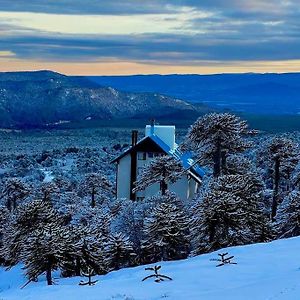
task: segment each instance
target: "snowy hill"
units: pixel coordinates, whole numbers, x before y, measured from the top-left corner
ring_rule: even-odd
[[[22,275],[20,265],[7,272],[2,268],[0,272],[0,300],[20,299],[27,300],[51,300],[55,299],[74,300],[154,300],[163,299],[186,300],[249,300],[295,300],[300,299],[300,237],[283,240],[279,240],[269,243],[227,248],[226,251],[235,256],[236,265],[228,265],[216,268],[216,262],[209,260],[217,257],[217,252],[221,254],[222,250],[181,261],[161,263],[162,267],[162,273],[172,277],[174,281],[156,283],[151,280],[141,282],[142,278],[149,275],[149,271],[145,271],[143,266],[115,271],[103,276],[98,277],[99,282],[93,287],[77,285],[82,278],[56,279],[56,285],[47,287],[44,279],[37,283],[31,283],[21,291],[20,287],[27,281]]]

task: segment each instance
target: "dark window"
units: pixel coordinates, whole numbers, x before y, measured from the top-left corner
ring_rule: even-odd
[[[146,160],[146,152],[138,152],[138,160]]]
[[[154,153],[152,152],[148,152],[148,158],[153,158],[154,157]]]

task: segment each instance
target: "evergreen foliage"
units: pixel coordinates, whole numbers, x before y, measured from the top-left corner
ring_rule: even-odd
[[[267,161],[273,165],[273,172],[272,176],[273,180],[273,197],[271,217],[274,222],[278,205],[281,201],[280,196],[280,187],[281,179],[284,175],[287,179],[288,187],[290,188],[291,175],[293,170],[295,169],[300,157],[299,154],[298,145],[292,140],[287,138],[281,137],[273,137],[268,143],[266,148],[267,152]]]
[[[241,153],[250,147],[251,143],[244,138],[254,132],[249,131],[246,121],[241,120],[240,117],[227,113],[212,113],[199,118],[190,128],[185,141],[181,147],[194,150],[198,161],[205,165],[212,165],[214,177],[217,177],[224,173],[226,168],[226,161],[229,154]]]
[[[189,253],[190,248],[189,237],[189,222],[185,213],[181,208],[177,206],[175,201],[171,202],[170,199],[164,199],[170,196],[162,196],[160,204],[153,208],[149,216],[145,220],[143,230],[144,234],[144,238],[142,241],[142,247],[144,258],[146,262],[153,262],[163,260],[168,260],[185,258]]]
[[[24,243],[22,251],[21,258],[24,263],[24,268],[26,271],[26,275],[30,281],[37,280],[38,276],[46,272],[47,285],[53,285],[52,271],[58,269],[62,264],[66,255],[69,251],[69,246],[71,243],[71,237],[66,227],[53,223],[52,224],[48,224],[42,228],[36,229],[30,234]]]
[[[2,191],[2,197],[0,198],[4,198],[6,203],[7,208],[11,211],[15,210],[17,207],[18,203],[25,199],[29,194],[30,190],[29,186],[17,178],[12,178],[7,180],[4,184],[4,187]]]
[[[176,182],[184,173],[183,167],[180,161],[177,160],[171,156],[164,156],[158,157],[153,159],[149,164],[144,167],[135,184],[134,192],[145,189],[149,186],[156,183],[160,183],[160,190],[162,195],[165,195],[168,188],[168,184]]]
[[[135,255],[132,244],[128,237],[121,233],[112,233],[109,237],[106,246],[106,251],[105,249],[106,257],[106,262],[109,267],[113,270],[117,270],[123,267],[129,266],[133,261],[133,257],[134,259]]]
[[[8,265],[12,266],[20,261],[20,255],[22,252],[26,242],[31,233],[37,231],[41,231],[43,228],[53,224],[56,226],[61,225],[63,221],[61,217],[52,207],[48,202],[44,202],[39,200],[36,200],[24,205],[20,206],[17,210],[15,215],[11,217],[10,221],[3,233],[3,245],[2,252],[5,260]]]
[[[271,234],[271,230],[267,219],[263,212],[261,205],[261,201],[263,185],[261,181],[254,177],[249,175],[226,175],[220,177],[212,183],[208,191],[203,194],[198,204],[195,205],[193,212],[192,233],[194,244],[194,254],[212,251],[225,247],[230,246],[246,244],[268,240]]]
[[[300,235],[300,191],[292,191],[284,200],[279,207],[278,213],[276,219],[276,227],[277,233],[279,238],[284,238],[296,236]]]
[[[91,200],[90,204],[93,209],[96,205],[96,203],[101,204],[108,198],[108,195],[112,193],[112,184],[108,181],[107,177],[102,174],[95,173],[91,173],[87,175],[86,176],[82,184],[82,189],[83,187],[84,192],[89,194],[91,198]],[[96,200],[96,196],[98,196],[98,200]]]

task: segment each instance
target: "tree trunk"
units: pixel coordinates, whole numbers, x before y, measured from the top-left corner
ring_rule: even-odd
[[[17,202],[16,197],[13,197],[13,203],[12,201],[13,206],[13,210],[15,210],[17,206]]]
[[[52,281],[52,267],[51,260],[49,259],[47,264],[46,275],[47,283],[48,285],[52,285],[53,284]]]
[[[166,181],[166,171],[167,170],[163,169],[162,174],[162,179],[160,184],[161,194],[164,195],[165,195],[168,187]]]
[[[91,206],[93,209],[96,205],[95,198],[95,188],[92,189],[91,197],[92,197],[91,202]]]
[[[280,177],[280,160],[278,157],[275,159],[274,166],[274,185],[273,190],[274,188],[273,195],[272,210],[271,217],[272,221],[275,221],[275,217],[277,212],[278,202],[279,187]]]
[[[226,174],[227,168],[226,151],[224,150],[222,151],[221,152],[221,168],[222,174]]]
[[[75,264],[75,274],[76,276],[80,276],[81,274],[81,265],[80,258],[78,257],[76,257]]]
[[[12,209],[12,205],[11,200],[12,199],[8,198],[7,202],[6,206],[7,204],[7,208],[11,213]]]
[[[221,173],[221,142],[219,138],[218,137],[216,144],[216,150],[214,156],[214,169],[213,176],[215,177],[219,177]]]
[[[161,193],[162,195],[166,195],[167,188],[168,188],[166,183],[164,179],[161,181]]]

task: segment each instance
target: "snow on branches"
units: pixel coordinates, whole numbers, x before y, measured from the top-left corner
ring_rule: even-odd
[[[206,165],[213,165],[214,171],[214,176],[217,177],[223,173],[224,173],[224,168],[226,164],[226,159],[229,154],[240,153],[251,147],[251,143],[244,138],[252,134],[248,129],[246,121],[241,120],[240,117],[227,113],[212,113],[199,118],[191,127],[188,133],[185,141],[182,146],[183,149],[190,149],[195,151],[196,153],[197,160]]]
[[[184,169],[180,161],[177,160],[171,156],[163,156],[154,159],[147,165],[143,168],[142,172],[139,177],[135,184],[134,192],[145,189],[149,186],[155,183],[159,183],[160,185],[161,194],[165,195],[168,188],[168,184],[176,182],[184,173]]]

